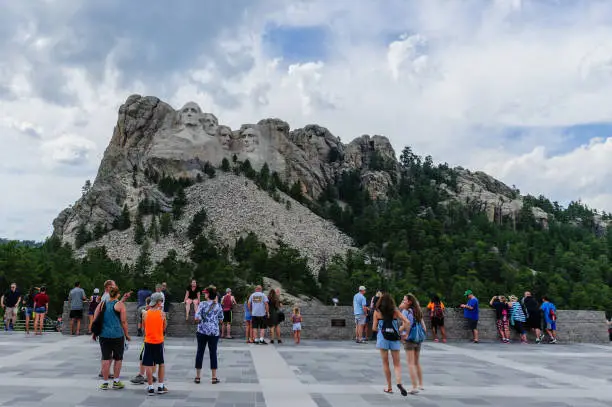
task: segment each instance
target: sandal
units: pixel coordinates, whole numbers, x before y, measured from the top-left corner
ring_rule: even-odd
[[[419,390],[415,388],[411,389],[408,393],[414,395],[418,394],[419,392]]]
[[[216,384],[220,383],[220,380],[219,379],[215,377],[216,378],[212,378],[211,380],[212,384]]]
[[[397,388],[399,389],[402,396],[406,397],[408,394],[408,393],[405,388],[404,388],[402,384],[396,384]]]
[[[194,383],[199,384],[201,383],[201,379],[198,377],[197,376],[194,380]]]
[[[386,388],[388,389],[384,389],[383,391],[388,394],[393,394],[393,392],[392,388]]]

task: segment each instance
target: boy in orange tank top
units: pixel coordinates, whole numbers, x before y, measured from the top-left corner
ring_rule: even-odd
[[[165,370],[164,365],[164,333],[167,325],[165,314],[162,309],[163,297],[160,293],[152,293],[150,303],[150,308],[146,313],[143,319],[143,327],[145,332],[144,345],[142,364],[145,368],[148,382],[147,394],[152,396],[156,394],[153,384],[153,370],[156,365],[158,366],[158,376],[159,380],[157,390],[157,394],[166,394],[168,390],[164,383]]]

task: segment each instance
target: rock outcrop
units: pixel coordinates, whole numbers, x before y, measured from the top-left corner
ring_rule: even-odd
[[[132,221],[143,202],[153,203],[158,213],[173,211],[173,198],[161,185],[165,179],[182,182],[186,199],[183,217],[173,223],[174,232],[152,243],[152,261],[159,261],[174,249],[180,257],[186,258],[192,246],[186,232],[192,217],[203,208],[208,214],[207,234],[214,230],[220,244],[232,246],[238,238],[252,232],[272,249],[280,240],[299,250],[314,267],[337,254],[344,254],[352,245],[351,239],[310,210],[307,204],[316,201],[322,193],[332,191],[346,172],[361,181],[361,186],[373,200],[385,200],[399,179],[400,167],[394,150],[387,137],[363,135],[345,145],[326,128],[317,125],[291,130],[289,124],[277,118],[265,119],[253,124],[245,124],[234,130],[220,123],[216,116],[202,111],[196,103],[188,102],[178,111],[157,98],[131,95],[119,109],[117,123],[93,184],[74,205],[62,211],[53,222],[54,235],[73,245],[80,234],[92,234],[96,237],[77,252],[82,256],[88,248],[104,245],[112,258],[131,263],[138,257],[141,246],[135,243],[134,228],[120,228],[117,223],[127,212]],[[484,173],[455,168],[456,184],[451,188],[444,184],[437,185],[451,200],[478,206],[493,222],[508,216],[516,217],[524,203],[518,191]],[[263,170],[266,165],[269,170],[267,176],[276,183],[263,188],[243,175]],[[546,227],[550,215],[535,206],[532,210],[536,219]],[[279,190],[295,192],[296,185],[303,198],[300,203]],[[146,228],[153,216],[147,212],[142,219]]]
[[[102,238],[87,244],[79,253],[92,246],[105,245],[111,257],[130,262],[137,257],[139,249],[133,241],[134,228],[121,231],[114,226],[125,206],[133,218],[144,199],[154,202],[162,212],[172,211],[172,200],[163,194],[158,184],[161,178],[197,180],[206,179],[205,183],[198,183],[185,189],[187,200],[184,217],[175,226],[174,236],[161,239],[152,253],[163,258],[171,247],[184,257],[191,245],[184,235],[192,215],[202,207],[208,212],[212,225],[223,243],[231,244],[239,237],[251,231],[272,248],[280,239],[298,249],[314,263],[344,251],[352,245],[350,239],[304,206],[277,191],[276,199],[241,176],[229,174],[210,179],[206,176],[207,167],[220,168],[226,162],[234,166],[248,162],[253,170],[258,171],[267,165],[271,173],[289,186],[298,184],[306,200],[316,200],[327,187],[335,184],[343,172],[353,170],[359,172],[365,187],[373,198],[383,199],[398,177],[392,175],[398,168],[395,153],[387,138],[379,136],[362,136],[346,146],[325,128],[313,125],[291,131],[289,124],[279,119],[264,119],[255,124],[245,124],[235,130],[220,124],[216,116],[202,111],[197,104],[190,102],[177,111],[157,98],[131,95],[120,108],[117,122],[94,183],[73,206],[62,211],[53,223],[55,235],[70,243],[76,243],[78,231],[84,228],[91,234],[95,226],[111,231]]]

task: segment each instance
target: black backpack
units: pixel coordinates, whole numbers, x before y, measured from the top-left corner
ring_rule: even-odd
[[[399,341],[401,337],[399,333],[393,324],[394,319],[389,319],[391,320],[383,320],[382,329],[381,328],[382,334],[384,339],[391,341]]]

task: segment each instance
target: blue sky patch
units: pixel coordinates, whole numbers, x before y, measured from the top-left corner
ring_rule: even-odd
[[[292,27],[284,26],[272,25],[267,27],[263,35],[263,41],[272,57],[282,57],[284,61],[290,64],[294,63],[314,61],[325,61],[328,49],[327,44],[329,37],[327,27],[323,26]]]

